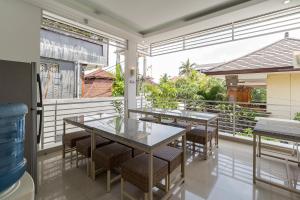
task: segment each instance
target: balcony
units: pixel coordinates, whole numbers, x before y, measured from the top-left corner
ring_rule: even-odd
[[[300,66],[300,39],[290,38],[287,32],[300,34],[300,4],[295,0],[184,1],[176,0],[152,1],[143,0],[121,1],[70,0],[50,1],[28,0],[0,1],[1,44],[0,49],[0,76],[1,102],[24,102],[28,108],[27,118],[23,117],[19,132],[25,130],[26,136],[6,142],[17,141],[25,148],[18,148],[19,156],[14,152],[0,153],[0,160],[27,160],[27,172],[17,181],[0,191],[0,199],[5,199],[9,195],[24,195],[16,200],[54,200],[135,199],[185,199],[198,200],[240,199],[293,200],[300,199],[300,134],[300,123],[294,118],[300,110],[299,84]],[[197,89],[203,79],[197,79],[197,84],[182,84],[181,90],[195,91],[198,97],[181,99],[176,91],[169,99],[162,89],[158,93],[160,98],[152,98],[142,85],[147,76],[148,60],[173,54],[173,58],[165,57],[168,62],[178,59],[174,53],[185,52],[189,58],[193,50],[207,48],[233,45],[236,53],[246,52],[247,46],[244,41],[260,47],[248,55],[238,55],[239,59],[229,58],[227,48],[219,50],[220,54],[212,53],[209,65],[220,63],[212,68],[205,66],[198,69],[202,77],[212,76],[217,79],[223,79],[224,93],[229,101],[204,100]],[[268,88],[267,103],[248,103],[238,101],[235,94],[248,87]],[[114,84],[118,76],[120,80],[118,95],[109,89],[100,94],[114,97],[90,98],[99,94],[86,92],[94,88],[109,87]],[[16,165],[0,162],[0,178]],[[204,50],[197,54],[197,61],[205,59],[208,51]],[[41,143],[37,142],[37,120],[41,128]],[[22,179],[25,175],[29,180],[28,188]],[[0,150],[8,150],[0,140]],[[269,39],[271,43],[267,46],[260,45]],[[157,71],[161,72],[166,69],[158,67]],[[37,73],[41,75],[42,82],[36,83],[40,78]],[[27,189],[26,194],[17,191]],[[35,115],[44,116],[39,120]],[[38,103],[36,90],[40,96]],[[26,118],[26,126],[21,126]],[[0,131],[6,130],[2,124]],[[195,68],[191,71],[199,74]]]
[[[236,103],[220,101],[194,101],[178,100],[169,100],[164,103],[160,102],[159,106],[166,105],[176,105],[176,109],[215,113],[219,113],[220,141],[220,146],[207,161],[199,161],[199,156],[189,149],[187,160],[187,176],[185,185],[172,194],[172,199],[220,199],[225,197],[229,199],[298,199],[297,194],[292,194],[273,187],[258,184],[253,186],[252,177],[252,131],[256,123],[256,117],[269,117],[276,113],[280,113],[284,116],[288,116],[290,112],[290,107],[282,105],[254,104],[246,103]],[[79,169],[70,159],[70,154],[63,160],[60,152],[63,132],[63,118],[85,114],[90,115],[101,113],[117,114],[123,111],[124,98],[83,99],[73,100],[50,100],[44,104],[44,134],[41,141],[39,161],[39,192],[38,197],[42,199],[61,198],[71,199],[75,198],[84,199],[94,199],[101,198],[120,199],[119,183],[115,184],[111,193],[107,194],[104,189],[105,185],[102,175],[94,181],[85,175],[86,161],[79,161]],[[300,171],[298,167],[292,166],[286,171],[286,163],[267,159],[260,159],[258,166],[260,176],[284,185],[290,182],[296,188],[300,188],[298,175]],[[283,152],[293,158],[294,144],[283,140],[276,140],[269,138],[263,138],[263,149],[267,152]],[[159,105],[154,101],[147,101],[145,97],[137,97],[138,107],[156,107]],[[129,191],[138,196],[142,195],[135,187],[130,187]],[[76,127],[68,125],[67,132],[79,131]],[[54,152],[47,156],[46,152]],[[231,190],[237,190],[234,194]]]

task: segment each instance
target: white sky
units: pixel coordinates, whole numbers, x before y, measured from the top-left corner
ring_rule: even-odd
[[[206,47],[190,50],[169,54],[153,57],[149,57],[147,66],[152,65],[152,76],[157,83],[160,77],[165,73],[172,77],[178,75],[181,62],[185,61],[189,58],[191,62],[194,62],[198,64],[202,64],[224,62],[232,60],[240,57],[257,50],[279,40],[284,38],[284,32],[276,34],[260,37],[253,38],[239,41],[231,42],[223,44]],[[295,31],[290,31],[289,34],[290,38],[296,38],[300,39],[300,29]],[[148,75],[151,75],[151,72],[148,72]]]

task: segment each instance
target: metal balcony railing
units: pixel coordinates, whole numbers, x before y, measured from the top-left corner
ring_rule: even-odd
[[[63,118],[68,117],[82,115],[91,115],[99,113],[108,113],[112,114],[120,112],[123,112],[124,98],[122,97],[108,97],[110,98],[88,99],[67,99],[49,100],[45,100],[43,107],[44,118],[43,119],[43,129],[40,146],[40,149],[45,149],[60,145],[61,145],[63,130]],[[67,125],[66,129],[68,133],[74,131],[81,129],[68,125]],[[141,102],[139,97],[137,97],[138,106],[141,106]]]
[[[271,117],[287,119],[294,119],[296,113],[300,111],[300,104],[294,105],[281,105],[277,104],[255,103],[245,103],[239,102],[219,101],[196,100],[180,99],[165,99],[163,100],[156,99],[148,101],[147,106],[151,107],[164,108],[187,110],[191,110],[195,111],[204,112],[218,113],[219,117],[219,127],[220,131],[229,134],[249,137],[250,138],[252,137],[253,129],[255,126],[257,121],[256,120],[257,117]],[[274,141],[277,142],[285,142],[283,141]],[[269,138],[264,138],[267,140]]]
[[[233,136],[237,135],[249,137],[252,137],[252,130],[256,123],[255,117],[275,117],[288,119],[292,119],[295,112],[300,110],[300,105],[298,106],[281,105],[260,103],[239,103],[224,101],[216,101],[194,100],[181,99],[147,100],[143,97],[137,97],[137,107],[152,107],[172,109],[191,110],[202,112],[210,112],[219,114],[219,125],[220,131],[229,134]],[[68,117],[75,116],[83,114],[88,115],[92,115],[98,113],[123,113],[124,97],[109,97],[109,98],[89,99],[76,99],[54,100],[48,100],[44,103],[43,110],[44,114],[43,123],[43,133],[41,140],[40,149],[46,149],[54,146],[61,145],[63,126],[63,118]],[[79,129],[69,125],[66,126],[67,132],[71,132]]]

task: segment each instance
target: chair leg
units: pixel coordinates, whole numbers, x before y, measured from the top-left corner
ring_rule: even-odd
[[[217,136],[215,136],[214,139],[214,144],[216,148],[217,146]]]
[[[195,152],[196,146],[194,141],[193,144],[193,152]]]
[[[205,144],[203,148],[204,160],[207,160],[207,148],[208,150],[207,146],[209,145]]]
[[[65,157],[65,144],[63,144],[62,156],[64,160]]]
[[[148,200],[148,193],[144,193],[144,200]]]
[[[165,179],[165,187],[166,185],[165,189],[167,193],[170,189],[170,175],[169,173]]]
[[[87,158],[87,175],[90,176],[90,171],[91,165],[90,164],[90,160],[91,159]]]
[[[110,192],[111,190],[111,186],[110,188],[111,184],[111,171],[109,170],[107,170],[107,192]]]
[[[73,149],[71,149],[71,155],[70,162],[72,165],[73,153]]]
[[[78,164],[78,152],[76,148],[76,167],[78,168],[79,167]]]
[[[124,180],[121,176],[121,200],[125,199],[124,198],[123,195],[124,197]]]

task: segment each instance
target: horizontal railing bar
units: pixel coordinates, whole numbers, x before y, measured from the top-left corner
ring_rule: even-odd
[[[75,114],[79,115],[77,114],[81,115],[87,113],[97,113],[98,112],[99,114],[99,111],[88,111],[90,112],[86,112],[78,113],[79,112],[74,113],[60,114],[56,116],[62,116],[73,115],[77,115]],[[106,109],[108,110],[101,110],[105,112],[106,111],[111,111],[111,109]],[[47,117],[53,117],[56,115],[52,115],[50,116],[44,116]]]
[[[76,100],[73,102],[59,102],[58,100],[57,104],[56,102],[52,103],[48,102],[49,103],[45,102],[44,105],[45,106],[55,106],[56,104],[58,105],[64,105],[77,104],[92,103],[108,102],[110,102],[118,100],[124,101],[124,98],[122,97],[118,98],[118,97],[113,98],[115,99],[106,99],[100,100],[102,99],[92,100],[90,99],[86,101],[76,101]]]
[[[59,111],[65,111],[72,110],[76,109],[74,110],[82,109],[97,108],[101,108],[111,106],[109,107],[113,107],[113,105],[111,104],[107,104],[109,105],[97,106],[91,106],[85,107],[75,108],[69,107],[71,108],[64,108],[62,109],[58,108]],[[51,112],[55,111],[55,109],[51,110],[45,110],[44,113]],[[60,104],[56,105],[59,106],[59,105]]]

